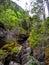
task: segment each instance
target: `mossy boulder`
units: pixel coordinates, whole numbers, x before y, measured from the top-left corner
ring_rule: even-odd
[[[15,41],[10,41],[4,45],[0,50],[0,57],[2,57],[2,59],[6,59],[4,58],[8,56],[8,54],[13,54],[17,55],[17,53],[18,53],[20,49],[20,44],[19,46],[16,42],[15,44]]]

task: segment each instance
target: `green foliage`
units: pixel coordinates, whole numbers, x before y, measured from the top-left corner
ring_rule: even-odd
[[[32,56],[28,55],[27,57],[28,59],[32,59]]]
[[[35,63],[33,61],[28,64],[30,65],[35,65]],[[40,63],[36,65],[42,65]]]
[[[34,16],[32,22],[32,28],[33,28],[30,33],[30,38],[29,38],[31,43],[30,43],[33,48],[35,44],[39,43],[40,39],[40,35],[42,31],[42,21],[41,23],[40,19],[37,18],[39,17]]]
[[[11,52],[15,54],[17,54],[19,50],[19,47],[14,47]]]
[[[3,3],[2,5],[1,3],[0,9],[1,13],[0,11],[0,21],[3,21],[4,23],[7,27],[7,28],[12,29],[16,29],[14,30],[19,29],[19,26],[22,30],[22,28],[26,31],[27,30],[29,26],[28,25],[28,21],[30,24],[29,19],[29,17],[27,13],[21,8],[17,5],[15,5],[17,4],[9,0],[5,0]],[[7,3],[8,3],[8,4],[7,5]],[[4,7],[4,5],[5,5],[5,6]],[[24,24],[23,25],[23,23],[24,23]],[[25,27],[25,25],[26,25],[26,26]]]
[[[0,59],[5,59],[5,56],[6,58],[8,54],[17,54],[20,50],[20,46],[16,43],[14,43],[16,42],[12,40],[12,41],[7,42],[7,44],[6,44],[1,48],[0,49]]]
[[[48,43],[48,39],[49,29],[49,25],[48,27],[49,23],[49,18],[43,21],[42,21],[36,17],[33,17],[32,22],[32,26],[29,39],[30,39],[30,46],[33,48],[35,48],[36,45],[44,43],[43,44],[45,43],[46,45]],[[47,38],[46,39],[46,37],[47,37]]]
[[[0,49],[0,59],[5,59],[5,58],[8,54],[9,53],[5,50]]]
[[[34,65],[34,62],[30,62],[29,65]]]
[[[35,65],[36,61],[32,60],[33,61],[29,62],[29,65]],[[28,59],[33,59],[32,56],[28,55]],[[38,62],[37,65],[40,65],[40,62]]]
[[[1,14],[0,12],[1,17],[0,15],[0,20],[4,22],[6,26],[7,25],[10,27],[14,27],[15,26],[18,21],[19,23],[19,20],[16,16],[15,12],[13,10],[9,9],[7,9],[7,10],[2,12]]]
[[[28,14],[25,12],[26,11],[20,10],[18,8],[17,5],[11,1],[7,0],[1,3],[1,6],[0,6],[0,21],[2,21],[5,24],[7,29],[13,29],[17,31],[15,33],[19,34],[19,33],[26,33],[27,31],[26,30],[28,29],[29,26],[28,26],[28,20],[30,24],[29,17]],[[19,47],[17,45],[15,46],[16,43],[12,42],[7,43],[6,45],[4,45],[4,47],[2,47],[2,49],[0,49],[1,51],[0,52],[2,52],[0,55],[4,58],[5,58],[5,56],[7,56],[9,53],[17,54],[19,52]],[[8,5],[7,4],[8,3]],[[23,26],[23,25],[25,25]],[[11,2],[12,2],[12,3]],[[3,3],[3,4],[2,3]],[[24,24],[23,24],[24,23]],[[4,50],[5,49],[5,50]],[[4,52],[5,51],[5,52]],[[3,56],[4,56],[4,57]]]

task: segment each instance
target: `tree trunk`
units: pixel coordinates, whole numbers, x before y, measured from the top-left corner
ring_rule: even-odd
[[[47,7],[48,11],[48,18],[49,16],[49,0],[46,0]]]

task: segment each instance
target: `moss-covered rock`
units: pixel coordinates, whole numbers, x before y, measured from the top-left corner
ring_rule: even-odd
[[[19,46],[16,42],[15,44],[15,41],[10,41],[4,45],[0,50],[0,59],[6,59],[4,58],[8,56],[8,54],[13,54],[17,55],[17,53],[18,53],[20,49],[20,44]]]

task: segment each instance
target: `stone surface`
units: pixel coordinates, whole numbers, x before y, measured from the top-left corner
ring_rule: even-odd
[[[0,65],[4,65],[3,64],[0,60]]]
[[[19,65],[21,64],[11,61],[9,65]]]

